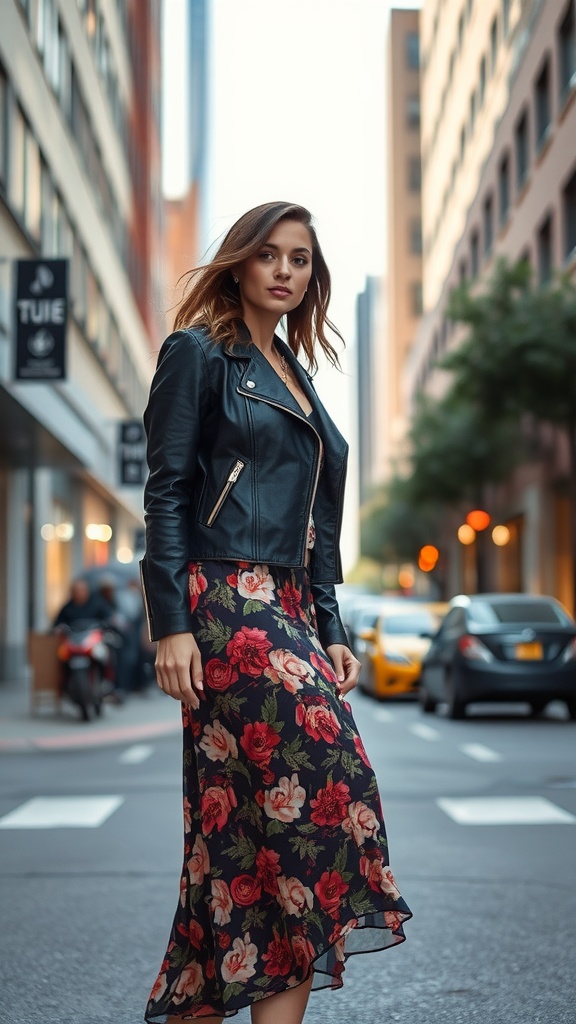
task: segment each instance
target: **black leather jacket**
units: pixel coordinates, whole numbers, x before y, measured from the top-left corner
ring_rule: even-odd
[[[213,343],[205,330],[196,328],[173,333],[162,345],[144,419],[148,440],[149,477],[145,489],[146,553],[140,568],[151,640],[175,633],[192,631],[188,599],[188,566],[190,561],[235,560],[293,567],[304,566],[309,516],[312,508],[317,533],[309,570],[321,644],[348,643],[340,618],[333,584],[342,580],[339,544],[348,446],[319,401],[309,377],[286,344],[275,340],[315,410],[316,429],[244,328],[242,340],[229,349]],[[325,454],[321,469],[319,433]]]

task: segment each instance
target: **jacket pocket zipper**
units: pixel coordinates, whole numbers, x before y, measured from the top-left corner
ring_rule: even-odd
[[[227,478],[226,482],[220,493],[216,502],[206,521],[206,526],[211,527],[221,508],[228,496],[233,486],[237,481],[241,473],[245,466],[245,462],[239,459],[235,463]]]

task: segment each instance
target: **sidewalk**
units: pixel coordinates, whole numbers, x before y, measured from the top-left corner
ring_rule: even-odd
[[[28,691],[26,683],[0,683],[0,753],[61,751],[135,742],[179,733],[181,728],[180,705],[162,693],[156,685],[152,685],[144,696],[130,695],[122,706],[105,703],[101,719],[87,723],[80,721],[78,709],[63,700],[60,713],[46,710],[30,716]]]

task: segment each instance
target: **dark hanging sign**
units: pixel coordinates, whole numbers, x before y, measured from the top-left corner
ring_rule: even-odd
[[[146,440],[142,420],[130,420],[119,423],[119,451],[120,485],[142,485],[145,479],[146,467]]]
[[[16,358],[15,379],[29,381],[43,381],[64,380],[66,376],[66,335],[68,296],[67,292],[68,274],[68,259],[49,260],[30,259],[16,261],[16,288],[15,311],[16,335]]]

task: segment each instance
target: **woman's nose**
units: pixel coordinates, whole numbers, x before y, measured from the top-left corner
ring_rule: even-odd
[[[290,276],[290,265],[288,259],[284,259],[280,258],[278,264],[276,268],[276,276],[284,278]]]

